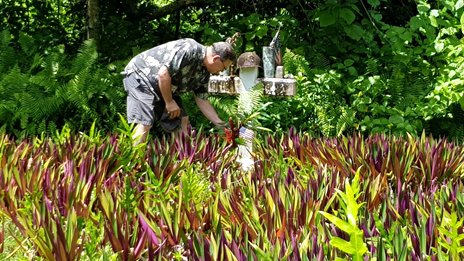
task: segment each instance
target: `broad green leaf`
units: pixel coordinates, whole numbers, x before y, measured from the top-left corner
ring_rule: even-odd
[[[351,66],[347,68],[347,69],[349,73],[349,74],[354,76],[357,75],[357,71],[355,67]]]
[[[380,0],[369,0],[367,1],[371,6],[376,7],[380,5]]]
[[[423,14],[424,13],[428,12],[430,9],[430,4],[429,4],[425,2],[420,2],[417,6],[419,13]]]
[[[365,233],[361,230],[359,228],[356,232],[350,235],[350,243],[351,243],[353,248],[356,250],[355,255],[359,256],[358,257],[358,260],[361,260],[363,254],[367,252],[368,250],[366,245],[363,240],[363,233]]]
[[[439,10],[435,9],[433,9],[432,11],[431,9],[430,15],[434,17],[440,17],[440,15]]]
[[[389,123],[396,124],[398,124],[404,122],[404,118],[400,115],[394,115],[389,118]]]
[[[349,9],[345,8],[342,8],[339,13],[342,18],[349,24],[350,24],[354,21],[356,17],[354,13]]]
[[[344,61],[344,65],[348,67],[350,66],[355,62],[351,59],[348,59]]]
[[[337,18],[330,13],[326,12],[322,14],[321,15],[319,19],[320,19],[320,26],[322,27],[326,27],[331,25],[335,23]]]
[[[265,25],[258,25],[258,26],[255,31],[257,36],[260,38],[261,38],[267,35],[268,31],[268,27]]]
[[[350,24],[352,25],[346,26],[344,27],[345,31],[349,37],[357,41],[361,39],[361,38],[364,34],[364,30],[359,25],[355,24]]]
[[[410,44],[412,41],[412,36],[411,32],[407,31],[406,30],[403,34],[399,35],[401,39],[409,42]]]
[[[464,110],[464,95],[460,97],[462,98],[459,99],[459,104],[461,105],[461,109]]]
[[[419,17],[415,16],[416,17],[412,17],[410,21],[410,26],[411,30],[415,31],[416,30],[424,26],[424,24],[423,20]]]

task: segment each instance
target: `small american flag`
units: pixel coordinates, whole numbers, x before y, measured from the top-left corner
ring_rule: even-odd
[[[253,131],[242,126],[241,128],[240,126],[239,133],[239,137],[244,139],[247,140],[251,141],[254,137],[254,133]]]

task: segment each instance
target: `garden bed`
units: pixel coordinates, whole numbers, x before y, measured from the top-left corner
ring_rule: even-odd
[[[16,260],[32,252],[35,260],[95,260],[103,258],[121,260],[334,260],[338,258],[350,260],[458,260],[463,257],[461,245],[464,202],[462,178],[463,174],[464,148],[456,143],[424,136],[400,138],[378,135],[365,137],[359,134],[330,139],[314,138],[291,130],[287,135],[261,137],[254,140],[253,167],[245,172],[236,160],[238,150],[217,135],[193,131],[176,139],[155,139],[146,146],[134,148],[128,135],[119,134],[103,137],[96,135],[63,135],[54,139],[34,139],[17,141],[4,134],[0,138],[0,206],[3,224],[2,245],[15,252],[4,251],[0,256]]]

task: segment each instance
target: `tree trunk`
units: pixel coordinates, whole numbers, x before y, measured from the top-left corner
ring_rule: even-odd
[[[97,49],[99,49],[100,31],[100,21],[99,10],[100,12],[99,4],[99,0],[87,0],[87,14],[88,22],[87,37],[88,39],[92,39],[94,40],[97,47]]]

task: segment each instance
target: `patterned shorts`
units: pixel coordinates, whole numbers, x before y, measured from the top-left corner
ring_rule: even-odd
[[[170,132],[175,131],[181,128],[181,118],[170,119],[165,107],[165,103],[156,92],[154,92],[153,88],[149,85],[136,73],[131,73],[124,78],[123,82],[125,89],[128,94],[127,99],[127,119],[129,124],[136,123],[151,126],[153,125],[154,121],[159,121],[161,126],[165,130]],[[187,115],[180,96],[173,96],[173,100],[177,103],[181,110],[181,117],[187,116]]]

